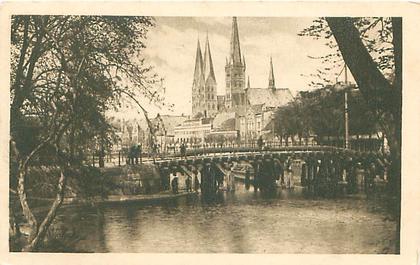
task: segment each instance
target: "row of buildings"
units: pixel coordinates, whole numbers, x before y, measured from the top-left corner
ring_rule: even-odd
[[[259,88],[251,86],[249,76],[253,74],[249,72],[246,80],[247,69],[244,55],[241,50],[237,18],[233,16],[229,56],[226,58],[225,71],[225,95],[217,95],[217,88],[218,84],[216,80],[209,39],[207,35],[203,56],[199,39],[197,43],[197,47],[195,55],[195,63],[192,86],[192,116],[157,115],[152,121],[156,141],[161,149],[165,150],[177,143],[183,142],[196,144],[222,142],[248,142],[256,140],[261,136],[273,136],[273,117],[276,109],[290,102],[293,98],[289,88],[280,88],[276,86],[272,59],[269,60],[267,87]],[[145,146],[149,146],[151,135],[146,122],[119,120],[121,144],[126,145],[141,143]]]

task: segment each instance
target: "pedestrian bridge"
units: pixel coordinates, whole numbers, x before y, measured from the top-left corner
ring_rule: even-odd
[[[350,172],[356,163],[366,161],[372,161],[372,154],[359,152],[352,150],[342,148],[326,146],[287,146],[281,147],[259,149],[251,147],[199,148],[188,150],[185,155],[175,154],[161,158],[156,158],[154,162],[160,170],[162,176],[168,176],[173,172],[182,172],[188,175],[196,175],[192,172],[200,172],[202,179],[202,186],[201,188],[203,193],[211,194],[215,192],[229,169],[235,164],[248,164],[251,168],[251,177],[254,181],[254,186],[262,191],[271,189],[275,186],[275,182],[283,177],[290,169],[290,165],[291,161],[300,160],[305,168],[302,168],[302,185],[306,186],[311,189],[315,190],[322,186],[326,189],[330,189],[335,190],[340,184],[347,181],[343,177],[343,170]],[[164,186],[169,187],[169,182],[165,182]]]
[[[344,153],[351,154],[362,153],[354,150],[341,148],[342,147],[324,146],[290,146],[272,147],[268,146],[261,149],[256,147],[204,147],[187,149],[185,156],[182,156],[180,152],[178,152],[171,154],[166,154],[161,157],[156,157],[155,163],[159,164],[167,164],[167,162],[173,162],[190,163],[195,161],[199,161],[204,159],[217,160],[221,159],[235,160],[244,156],[254,157],[264,155],[272,155],[276,156],[282,154],[300,155],[305,154],[317,154],[322,153],[326,154],[333,153]]]

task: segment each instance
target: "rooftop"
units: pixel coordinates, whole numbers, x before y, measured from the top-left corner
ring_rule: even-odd
[[[266,107],[279,107],[285,105],[293,100],[293,96],[288,88],[269,89],[267,88],[249,88],[247,94],[248,92],[248,98],[250,105],[254,105],[265,104]]]

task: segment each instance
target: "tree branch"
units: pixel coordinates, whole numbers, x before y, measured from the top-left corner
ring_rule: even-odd
[[[341,53],[357,83],[361,92],[366,100],[371,103],[370,106],[376,111],[386,112],[390,110],[394,111],[400,107],[392,101],[393,90],[391,85],[386,79],[380,71],[361,40],[359,32],[354,25],[352,18],[346,18],[328,17],[326,19],[338,44]]]

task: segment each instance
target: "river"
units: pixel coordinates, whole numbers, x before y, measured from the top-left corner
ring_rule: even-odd
[[[131,204],[95,207],[84,207],[63,209],[57,217],[56,224],[72,229],[81,239],[76,243],[74,252],[100,252],[161,253],[172,252],[195,253],[331,253],[339,254],[346,253],[395,253],[396,224],[389,216],[379,200],[369,200],[362,196],[336,199],[315,199],[304,196],[301,189],[290,190],[280,190],[269,196],[245,190],[242,185],[233,193],[221,192],[213,202],[202,201],[200,197],[195,195],[157,204],[141,205],[135,203]]]

